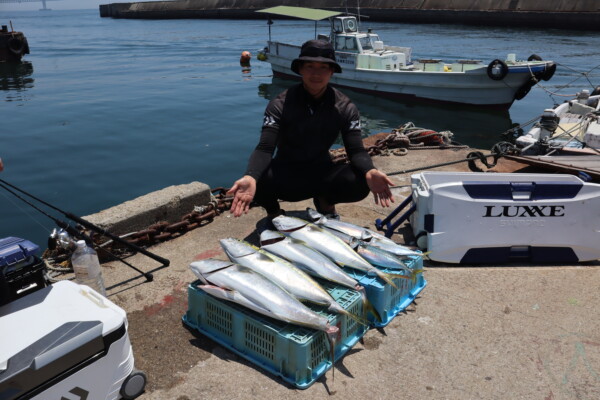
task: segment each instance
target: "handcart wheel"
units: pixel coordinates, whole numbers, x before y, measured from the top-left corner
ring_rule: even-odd
[[[147,378],[144,372],[138,370],[134,370],[124,381],[121,387],[120,392],[121,396],[125,399],[130,400],[136,398],[144,392],[145,387],[147,380]]]

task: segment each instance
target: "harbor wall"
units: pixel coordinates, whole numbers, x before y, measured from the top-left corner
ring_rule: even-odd
[[[584,30],[600,30],[600,0],[360,0],[360,14],[374,21],[422,23],[450,23],[497,26],[511,26]],[[181,19],[185,18],[228,19],[265,19],[267,15],[255,12],[261,9],[280,5],[318,8],[353,13],[357,13],[356,2],[349,2],[352,6],[346,7],[346,2],[342,0],[214,0],[176,0],[172,1],[161,1],[100,4],[100,17],[147,19]]]

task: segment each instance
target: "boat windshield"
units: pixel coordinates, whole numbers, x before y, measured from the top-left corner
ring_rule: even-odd
[[[380,40],[377,34],[370,34],[369,35],[362,37],[359,38],[360,43],[363,50],[373,50],[374,46],[373,43]]]
[[[355,52],[359,49],[358,48],[356,44],[356,38],[353,36],[348,36],[338,35],[336,38],[335,46],[336,44],[336,50],[342,51]]]

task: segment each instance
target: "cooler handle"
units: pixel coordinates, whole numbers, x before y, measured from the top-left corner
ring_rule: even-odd
[[[463,182],[463,186],[468,195],[474,199],[505,200],[512,200],[516,201],[533,200],[564,199],[568,199],[575,198],[583,186],[582,182],[561,182],[557,181],[537,182],[499,182],[472,181],[468,182]]]

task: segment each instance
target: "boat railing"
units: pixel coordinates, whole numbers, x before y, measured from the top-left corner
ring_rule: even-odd
[[[269,41],[268,44],[270,54],[282,57],[294,59],[299,55],[300,47],[299,45],[295,45],[273,41]]]

